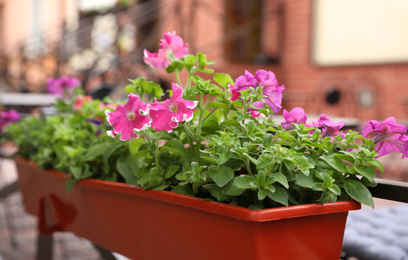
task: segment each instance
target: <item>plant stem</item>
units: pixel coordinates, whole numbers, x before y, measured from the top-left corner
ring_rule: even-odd
[[[250,162],[248,158],[244,158],[245,166],[246,164],[247,171],[250,176],[254,176],[252,173],[250,166]]]
[[[193,141],[198,142],[198,139],[197,138],[186,123],[184,124],[183,125],[183,126],[187,133],[193,140]]]
[[[155,150],[154,154],[155,156],[155,162],[157,170],[158,175],[162,174],[161,173],[160,158],[159,143],[159,139],[156,139]]]
[[[177,70],[175,70],[176,77],[178,85],[181,87],[182,87],[182,86],[180,78],[179,71]]]
[[[216,108],[215,108],[211,110],[205,117],[202,121],[204,123],[216,110]]]

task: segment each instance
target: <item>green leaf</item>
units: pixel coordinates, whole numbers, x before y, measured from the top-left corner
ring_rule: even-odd
[[[238,196],[242,194],[247,189],[242,188],[238,188],[235,184],[235,182],[237,178],[234,178],[223,187],[222,190],[223,193],[229,196]]]
[[[225,73],[215,73],[214,76],[214,81],[218,83],[221,86],[226,89],[228,86],[228,84],[234,84],[234,82],[230,75]]]
[[[86,153],[81,159],[82,162],[85,162],[93,160],[97,157],[100,156],[106,152],[110,145],[110,143],[99,143],[89,148]]]
[[[209,168],[208,172],[210,176],[219,187],[222,187],[228,183],[234,176],[234,172],[228,167],[224,166],[219,166],[221,167],[213,167]]]
[[[267,134],[266,134],[263,141],[265,149],[266,148],[270,148],[268,147],[272,146],[273,142],[273,135],[269,133]]]
[[[321,159],[323,160],[336,170],[340,172],[346,172],[347,170],[346,164],[340,159],[336,157],[330,156],[322,156]]]
[[[186,195],[195,196],[195,193],[191,187],[192,186],[186,185],[177,185],[170,191],[177,193]]]
[[[221,108],[228,109],[228,105],[227,104],[215,101],[211,101],[209,105],[207,106],[210,108]]]
[[[214,70],[213,69],[209,69],[205,68],[206,69],[200,69],[201,72],[208,74],[210,74],[214,73]]]
[[[164,172],[164,178],[166,179],[170,178],[179,171],[180,167],[177,165],[171,165],[167,167]]]
[[[254,121],[250,120],[249,120],[246,126],[248,131],[248,135],[251,136],[253,133],[255,129],[255,125]]]
[[[202,156],[201,159],[203,159],[209,162],[213,163],[218,164],[218,161],[215,159],[211,157],[206,156]]]
[[[223,152],[219,154],[218,163],[220,165],[221,165],[228,161],[231,157],[231,152],[227,151],[225,152]]]
[[[215,184],[206,184],[202,186],[204,187],[203,188],[207,189],[213,197],[214,196],[217,200],[218,201],[228,201],[230,198],[231,197],[227,195],[222,192],[222,189]]]
[[[258,195],[258,200],[264,200],[267,194],[265,190],[258,190],[257,197]]]
[[[147,142],[146,141],[146,140],[141,138],[138,138],[131,140],[129,144],[129,149],[132,154],[134,154],[138,152],[141,145]]]
[[[108,165],[108,161],[111,155],[120,148],[126,145],[126,143],[124,142],[120,142],[118,143],[114,143],[110,145],[103,155],[103,159],[105,164]]]
[[[83,147],[74,148],[70,146],[63,146],[64,150],[66,153],[70,158],[74,158],[81,153],[84,149]]]
[[[276,178],[277,182],[278,182],[287,189],[289,188],[289,185],[287,179],[285,175],[279,172],[277,172],[271,175]]]
[[[368,160],[367,162],[369,165],[374,167],[380,170],[383,175],[384,171],[382,164],[379,160],[374,159],[372,160]]]
[[[73,188],[77,182],[78,181],[71,178],[68,178],[65,183],[65,188],[68,193],[70,193]]]
[[[135,184],[136,178],[136,174],[139,168],[140,168],[140,164],[138,160],[129,153],[123,153],[118,159],[116,162],[116,167],[119,172],[124,178],[128,184]]]
[[[255,181],[255,178],[251,176],[247,175],[241,175],[237,177],[236,177],[234,181],[234,186],[240,189],[250,189],[254,188],[253,185],[250,184],[254,181]]]
[[[283,205],[288,206],[288,196],[287,191],[283,188],[277,185],[274,186],[275,190],[276,191],[272,192],[269,190],[266,191],[266,195],[271,199]]]
[[[70,171],[75,179],[78,180],[82,179],[81,178],[82,171],[82,167],[81,166],[77,166],[71,165],[69,166],[70,170]]]
[[[181,156],[186,156],[187,152],[185,147],[184,146],[180,141],[174,140],[170,140],[166,142],[166,144],[162,147],[160,148],[160,152],[162,152],[169,151]]]
[[[299,173],[297,176],[296,181],[295,179],[295,184],[300,186],[302,187],[311,188],[317,184],[321,183],[311,174],[307,176],[302,173]]]
[[[370,167],[359,164],[358,165],[354,165],[354,167],[357,172],[358,173],[365,177],[371,182],[373,181],[376,173],[374,169]]]
[[[359,202],[366,205],[370,206],[374,209],[374,202],[371,194],[367,187],[358,181],[349,179],[344,180],[344,186],[345,190],[350,197]]]
[[[183,94],[182,98],[185,100],[194,101],[199,101],[199,99],[195,96],[184,96]]]
[[[221,127],[225,127],[234,126],[232,127],[236,126],[235,127],[239,126],[237,127],[241,126],[237,120],[229,119],[228,119],[224,121],[220,124]]]

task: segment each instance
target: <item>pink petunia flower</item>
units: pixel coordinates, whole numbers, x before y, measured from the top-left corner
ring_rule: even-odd
[[[132,137],[137,138],[138,136],[136,133],[149,127],[151,122],[150,118],[146,115],[148,112],[148,107],[145,103],[140,100],[140,97],[130,93],[128,102],[123,105],[118,105],[115,112],[110,111],[109,109],[105,110],[107,120],[112,127],[113,125],[113,131],[107,131],[107,135],[114,137],[120,133],[121,135],[120,140],[124,141],[128,140]]]
[[[193,110],[197,105],[198,101],[191,101],[182,99],[183,88],[176,84],[172,83],[172,97],[168,99],[161,103],[156,100],[152,103],[149,104],[149,114],[152,120],[151,126],[155,131],[159,131],[164,130],[168,132],[172,132],[172,130],[178,126],[178,122],[186,121],[186,122],[190,121],[193,117]]]
[[[47,92],[55,95],[60,98],[68,97],[72,97],[73,95],[73,89],[80,86],[81,82],[77,79],[74,77],[62,76],[61,78],[53,79],[55,78],[48,79],[47,84]]]
[[[275,75],[273,72],[264,70],[258,70],[254,76],[250,72],[246,71],[244,75],[239,76],[235,81],[236,91],[240,91],[251,87],[255,88],[263,86],[263,90],[262,93],[266,96],[264,99],[265,103],[276,113],[280,111],[282,107],[281,108],[282,100],[282,93],[285,88],[284,85],[279,86]]]
[[[183,58],[188,52],[188,45],[186,44],[184,45],[183,39],[174,32],[170,33],[164,33],[164,39],[162,39],[160,43],[160,47],[157,53],[152,53],[144,49],[144,61],[152,67],[154,68],[158,68],[163,70],[167,68],[171,63],[170,57],[174,57],[178,59]]]
[[[4,111],[0,112],[0,131],[2,131],[4,127],[5,127],[12,123],[19,121],[20,117],[20,114],[16,111],[12,109],[8,111]]]
[[[299,124],[304,123],[302,124],[306,124],[307,119],[306,114],[303,108],[299,107],[294,107],[289,113],[285,108],[283,111],[283,116],[285,120],[286,121],[281,123],[281,125],[285,128],[283,129],[289,130],[294,129],[295,126],[291,123]]]
[[[402,153],[402,158],[408,157],[408,136],[406,136],[407,128],[401,124],[397,124],[394,117],[389,117],[381,123],[373,120],[367,122],[362,129],[362,134],[365,138],[372,133],[378,133],[373,139],[375,141],[373,142],[379,146],[375,148],[379,156],[378,157],[385,155],[393,151],[397,152]]]
[[[185,56],[188,52],[188,46],[186,43],[185,46],[183,40],[180,36],[176,35],[175,31],[171,32],[173,33],[164,33],[164,40],[162,39],[160,43],[160,49],[164,51],[167,55],[167,56],[172,55],[176,58],[181,58]]]
[[[160,50],[156,53],[151,53],[145,49],[144,52],[144,61],[148,64],[153,68],[158,68],[162,70],[166,69],[171,63],[170,59],[167,57],[166,53]]]
[[[321,114],[321,115],[317,122],[313,122],[313,126],[317,126],[317,127],[322,129],[322,137],[324,138],[328,136],[333,137],[333,136],[337,136],[340,132],[340,130],[345,124],[345,122],[344,121],[336,122],[331,121],[325,114]]]

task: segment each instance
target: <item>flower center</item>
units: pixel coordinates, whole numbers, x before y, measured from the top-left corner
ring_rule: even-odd
[[[178,105],[174,103],[171,103],[169,107],[169,110],[172,112],[177,112],[178,110]]]
[[[134,112],[130,112],[127,114],[127,118],[130,120],[135,120],[135,113]]]

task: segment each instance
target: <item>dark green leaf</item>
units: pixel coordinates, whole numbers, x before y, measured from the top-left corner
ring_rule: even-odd
[[[123,153],[118,159],[116,162],[116,167],[119,172],[124,178],[128,184],[135,184],[136,178],[136,174],[140,166],[139,160],[131,155],[130,153]]]
[[[223,187],[226,184],[234,177],[234,173],[229,167],[223,166],[219,166],[221,167],[210,167],[208,171],[210,176],[219,187]]]
[[[271,199],[283,205],[288,206],[288,194],[286,190],[278,185],[276,185],[274,186],[275,190],[276,191],[272,192],[269,190],[266,191],[266,195]]]
[[[192,186],[186,185],[177,185],[170,191],[177,193],[186,195],[195,196],[195,193],[191,187]]]

